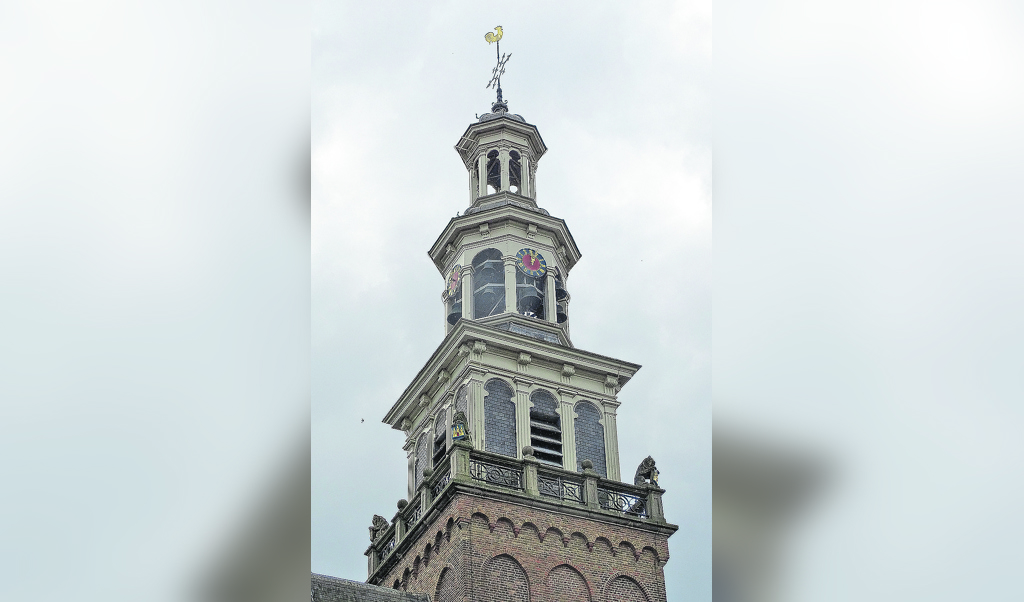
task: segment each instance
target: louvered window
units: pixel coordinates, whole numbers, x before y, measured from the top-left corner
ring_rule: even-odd
[[[530,410],[530,429],[531,445],[534,449],[535,457],[541,462],[559,467],[563,467],[562,452],[562,436],[560,418],[557,412],[558,402],[550,392],[543,390],[538,390],[531,395],[532,406]]]

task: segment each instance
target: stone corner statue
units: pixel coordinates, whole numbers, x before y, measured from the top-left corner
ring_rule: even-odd
[[[372,519],[372,525],[369,529],[371,542],[375,541],[381,535],[389,528],[390,524],[384,517],[375,514]]]
[[[650,455],[641,462],[637,469],[634,480],[634,485],[639,485],[650,484],[654,486],[658,486],[658,477],[659,473],[656,467],[655,462]]]

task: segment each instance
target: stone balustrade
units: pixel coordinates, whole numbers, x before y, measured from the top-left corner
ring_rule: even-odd
[[[521,460],[475,449],[467,441],[457,441],[449,450],[444,463],[436,470],[427,468],[418,490],[411,501],[399,500],[399,510],[387,530],[380,534],[367,550],[369,572],[371,576],[386,563],[405,539],[459,488],[476,488],[533,498],[540,504],[551,504],[646,522],[666,523],[661,500],[664,490],[650,484],[640,485],[627,484],[600,477],[587,462],[582,472],[574,472],[542,464],[529,452]]]

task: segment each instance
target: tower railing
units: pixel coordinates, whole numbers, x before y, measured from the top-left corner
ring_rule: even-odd
[[[519,460],[496,454],[477,452],[471,452],[469,462],[469,476],[474,480],[501,487],[519,490],[524,489],[523,464]]]
[[[645,522],[665,524],[661,498],[664,490],[650,484],[633,485],[601,477],[591,467],[578,472],[542,464],[531,453],[520,459],[474,449],[468,442],[460,441],[451,447],[436,470],[426,469],[419,488],[409,502],[399,501],[400,508],[389,527],[378,535],[366,552],[369,559],[369,575],[373,575],[390,560],[396,549],[402,549],[402,542],[450,496],[449,490],[457,486],[502,490],[569,509],[573,508]]]
[[[586,503],[584,496],[584,476],[577,477],[569,476],[561,472],[557,472],[538,466],[538,492],[539,496],[553,498],[568,502],[574,502],[581,505]]]

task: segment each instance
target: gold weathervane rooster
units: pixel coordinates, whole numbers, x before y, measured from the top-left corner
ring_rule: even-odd
[[[502,102],[500,79],[505,70],[505,63],[511,55],[502,55],[500,52],[500,41],[503,36],[503,30],[502,26],[496,26],[494,29],[496,33],[488,32],[485,35],[485,41],[489,44],[496,43],[496,65],[492,71],[492,77],[486,88],[497,87],[498,103]]]
[[[489,32],[485,34],[485,41],[489,43],[499,42],[502,37],[503,33],[502,26],[498,26],[494,28],[497,33],[493,33]]]

